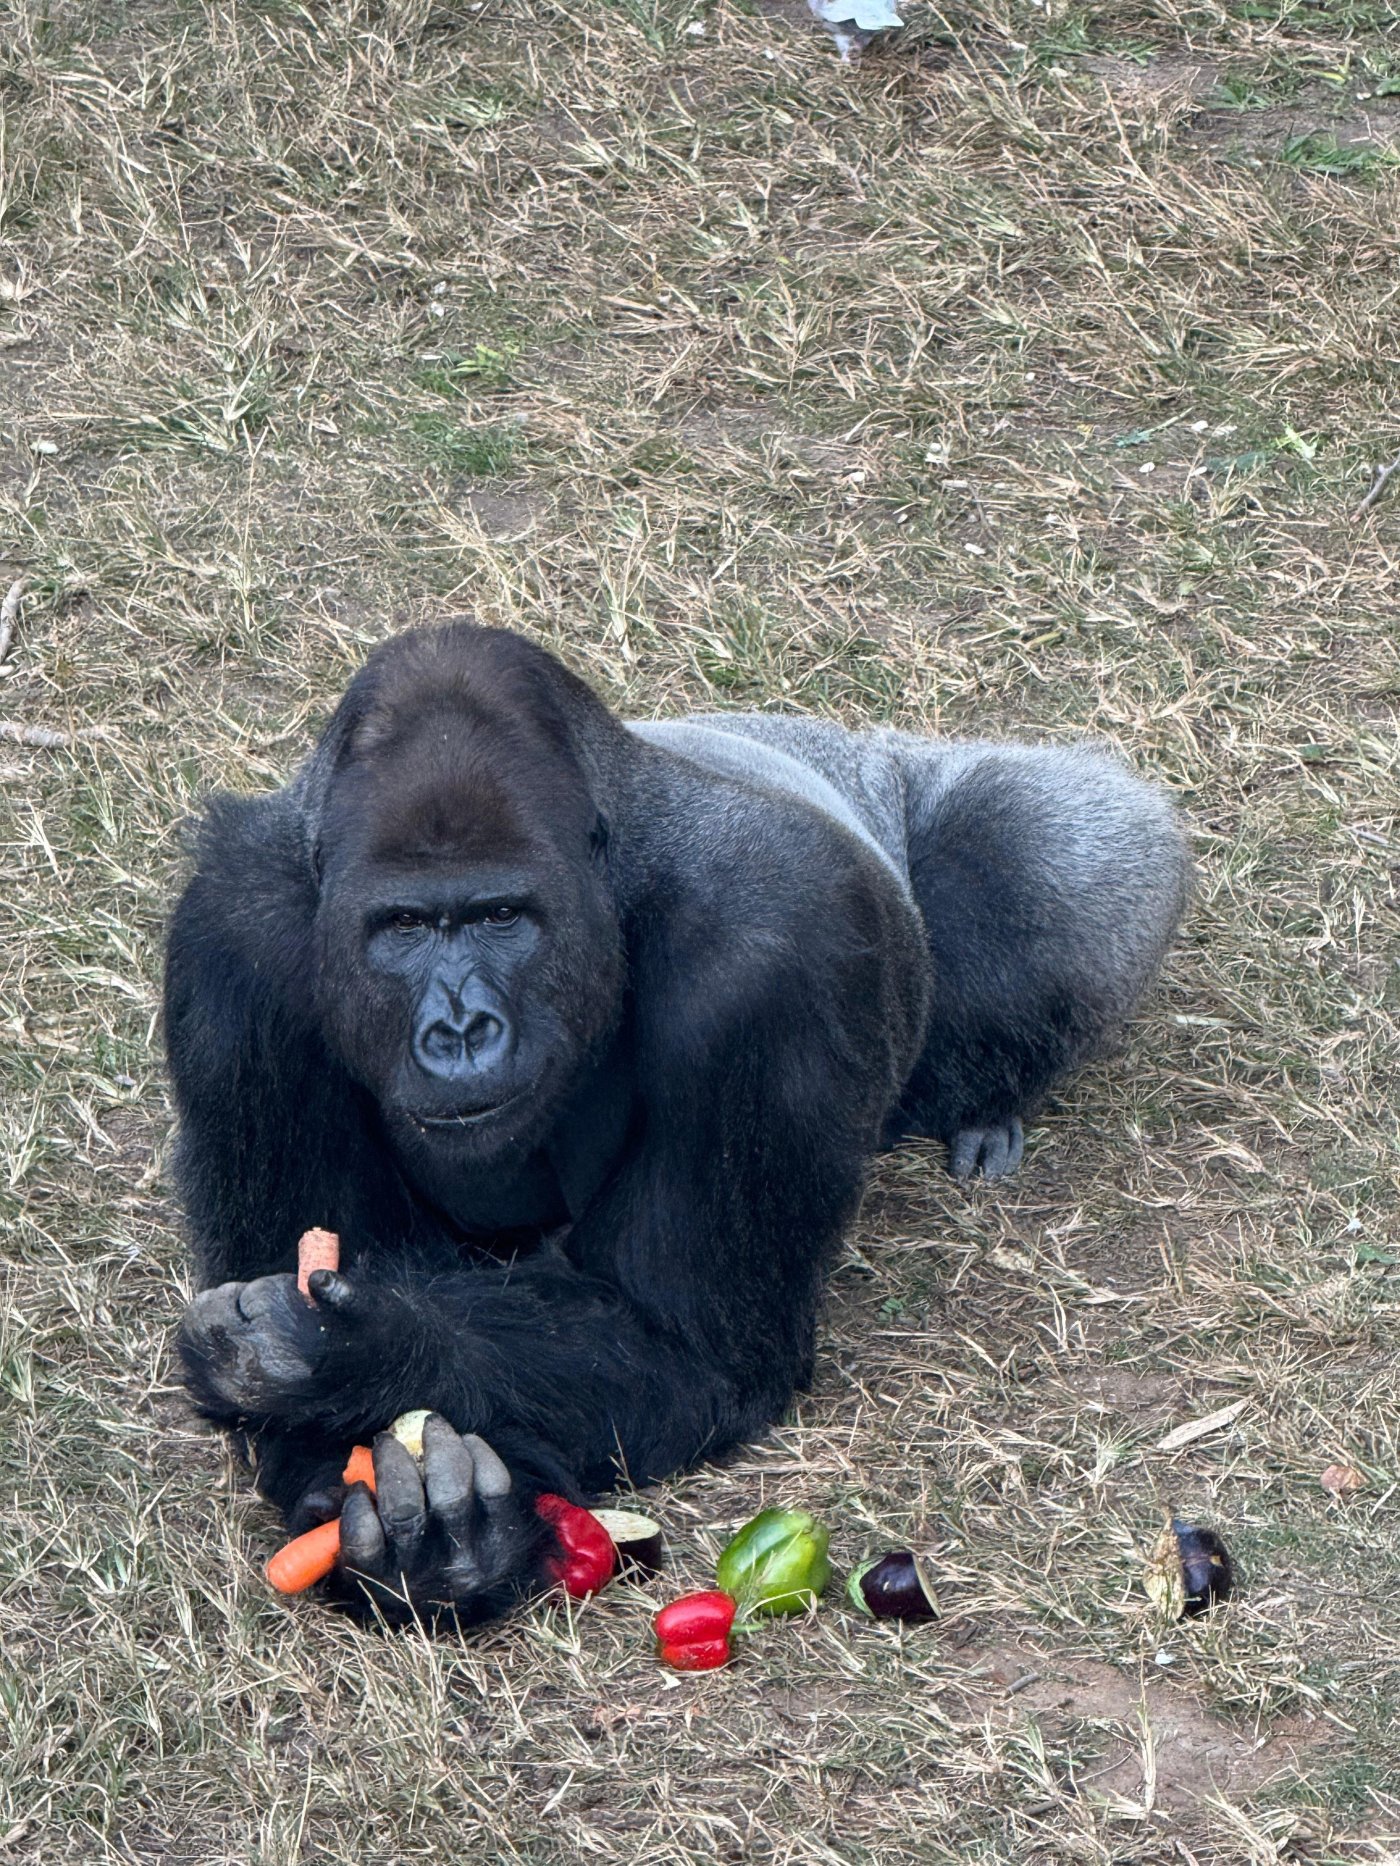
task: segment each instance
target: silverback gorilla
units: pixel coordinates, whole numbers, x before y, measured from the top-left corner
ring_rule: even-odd
[[[628,726],[550,654],[509,632],[457,624],[399,636],[369,659],[294,781],[269,797],[215,799],[169,937],[165,1022],[180,1119],[178,1168],[201,1288],[178,1341],[194,1399],[251,1447],[259,1484],[295,1533],[342,1510],[342,1558],[329,1590],[361,1613],[471,1624],[545,1585],[546,1538],[531,1506],[542,1489],[578,1495],[670,1474],[760,1431],[810,1376],[820,1285],[876,1150],[908,1134],[945,1140],[956,1176],[1010,1172],[1022,1156],[1022,1121],[1052,1080],[1103,1043],[1147,985],[1182,910],[1189,869],[1179,822],[1163,797],[1091,750],[954,742],[788,717],[729,715]],[[291,1276],[298,1233],[315,1224],[341,1233],[342,1270],[317,1273],[313,1309]],[[382,1427],[411,1407],[432,1408],[422,1472]],[[350,1445],[375,1432],[377,1494],[338,1481]]]

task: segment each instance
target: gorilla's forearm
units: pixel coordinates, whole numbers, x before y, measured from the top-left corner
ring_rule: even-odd
[[[352,1225],[347,1235],[346,1304],[324,1300],[324,1336],[303,1378],[294,1377],[265,1409],[255,1389],[230,1390],[226,1376],[236,1317],[207,1330],[227,1404],[203,1391],[187,1331],[184,1356],[195,1394],[218,1417],[265,1413],[335,1439],[362,1439],[405,1410],[424,1406],[491,1443],[527,1486],[579,1493],[664,1477],[765,1428],[809,1376],[821,1276],[856,1205],[882,1108],[882,1097],[851,1109],[835,1020],[820,1020],[821,1044],[793,1019],[767,1030],[754,1018],[708,1034],[706,1068],[677,1067],[650,1080],[645,1138],[583,1213],[562,1247],[552,1242],[506,1265],[468,1263]]]
[[[621,1472],[636,1483],[660,1477],[721,1448],[768,1421],[801,1374],[799,1347],[772,1355],[756,1380],[658,1324],[616,1288],[551,1256],[516,1264],[508,1270],[468,1270],[419,1284],[407,1279],[359,1286],[356,1309],[364,1321],[343,1331],[333,1327],[325,1361],[296,1412],[315,1434],[350,1440],[381,1428],[400,1411],[424,1406],[492,1442],[515,1470],[544,1488],[592,1492],[609,1487]]]

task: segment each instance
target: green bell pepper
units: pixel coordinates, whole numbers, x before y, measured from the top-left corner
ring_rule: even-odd
[[[745,1615],[798,1613],[809,1608],[830,1580],[831,1570],[827,1554],[830,1532],[809,1513],[771,1508],[760,1513],[740,1529],[723,1550],[717,1566],[718,1588],[734,1596]]]

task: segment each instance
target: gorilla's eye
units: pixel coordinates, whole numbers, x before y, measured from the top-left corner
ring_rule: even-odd
[[[487,910],[483,917],[486,924],[497,927],[505,927],[515,924],[520,916],[520,909],[510,904],[498,903]]]
[[[414,932],[420,930],[424,923],[420,914],[408,909],[401,909],[393,912],[389,917],[389,924],[396,932]]]

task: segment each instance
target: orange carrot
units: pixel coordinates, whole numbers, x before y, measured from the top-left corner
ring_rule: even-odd
[[[301,1236],[298,1246],[298,1287],[308,1301],[314,1301],[309,1288],[309,1279],[314,1272],[321,1269],[336,1271],[339,1267],[339,1239],[336,1234],[320,1228],[311,1228]]]
[[[335,1565],[340,1550],[340,1521],[336,1518],[300,1535],[280,1548],[265,1564],[265,1577],[275,1590],[284,1594],[295,1594],[304,1591],[323,1578]]]
[[[355,1446],[351,1453],[343,1474],[343,1480],[348,1486],[358,1482],[365,1482],[371,1490],[375,1491],[375,1483],[372,1448],[364,1446]]]
[[[275,1591],[290,1595],[304,1591],[326,1576],[336,1564],[340,1549],[340,1520],[336,1518],[296,1537],[274,1553],[265,1566],[265,1576]],[[372,1450],[364,1445],[352,1449],[342,1475],[345,1483],[365,1482],[372,1492],[375,1488]]]

